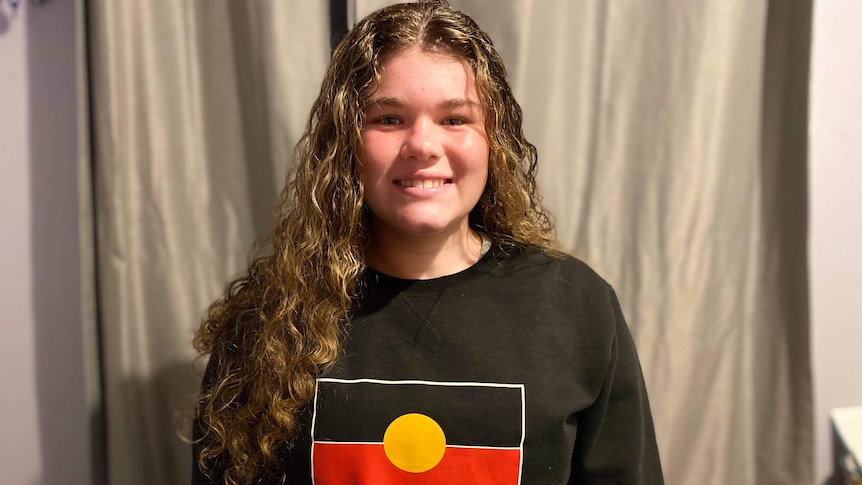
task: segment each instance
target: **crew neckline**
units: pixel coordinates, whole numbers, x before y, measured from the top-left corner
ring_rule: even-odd
[[[452,274],[428,279],[408,279],[396,277],[381,272],[369,266],[365,269],[369,288],[375,293],[390,290],[398,292],[421,293],[435,292],[445,289],[450,289],[461,286],[489,273],[499,265],[500,256],[506,254],[498,246],[492,244],[491,248],[474,264],[462,270]]]

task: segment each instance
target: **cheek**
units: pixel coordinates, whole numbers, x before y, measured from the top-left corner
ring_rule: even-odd
[[[387,173],[387,166],[383,164],[371,154],[365,153],[361,153],[358,157],[356,172],[362,186],[362,195],[363,201],[367,204],[370,202],[373,206],[376,200],[380,199],[383,195],[384,188],[388,180]]]
[[[389,158],[390,144],[387,139],[371,134],[362,138],[363,146],[359,149],[358,158],[361,171],[369,174],[381,172],[386,169],[386,160]]]
[[[488,182],[491,165],[490,154],[490,149],[485,139],[482,139],[480,144],[477,145],[474,151],[475,155],[474,154],[475,159],[480,161],[476,166],[475,170],[477,173],[481,172],[481,176],[485,185]]]
[[[359,141],[359,144],[356,148],[356,164],[357,172],[361,174],[362,173],[367,162],[368,156],[368,141],[364,131]]]
[[[486,149],[484,153],[484,157],[485,163],[482,164],[481,168],[476,170],[481,170],[482,184],[482,192],[488,192],[493,190],[493,179],[492,174],[494,170],[492,168],[492,162],[490,158],[490,150]]]
[[[375,168],[374,146],[373,139],[370,144],[364,135],[362,141],[362,146],[359,147],[357,151],[357,159],[356,172],[366,186],[372,181]]]
[[[366,158],[360,162],[358,169],[358,173],[364,184],[366,189],[370,189],[381,184],[386,177],[386,167],[381,166],[381,164],[376,162],[373,158]]]

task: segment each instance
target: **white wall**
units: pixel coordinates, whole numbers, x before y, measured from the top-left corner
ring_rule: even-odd
[[[862,3],[858,0],[815,0],[812,58],[810,144],[810,247],[813,356],[815,386],[816,458],[816,477],[819,484],[829,474],[831,453],[828,424],[828,411],[836,407],[862,404]]]
[[[55,0],[33,8],[28,1],[21,1],[16,13],[8,1],[0,1],[0,325],[2,329],[0,409],[0,484],[16,485],[91,484],[88,418],[84,404],[80,311],[75,90],[75,0]]]
[[[41,457],[39,447],[36,401],[34,349],[34,325],[32,287],[30,218],[30,177],[28,163],[28,129],[26,77],[26,33],[22,21],[6,26],[7,32],[0,34],[0,152],[0,165],[4,174],[0,179],[0,273],[0,321],[4,351],[0,353],[0,367],[16,371],[7,373],[7,383],[0,387],[0,429],[4,430],[3,436],[17,439],[0,439],[0,482],[30,485],[40,483]]]

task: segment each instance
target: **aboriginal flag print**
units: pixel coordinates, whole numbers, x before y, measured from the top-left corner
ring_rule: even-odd
[[[524,432],[524,386],[519,384],[508,384],[413,381],[388,381],[369,379],[348,380],[321,378],[315,395],[312,426],[312,475],[314,485],[372,484],[381,485],[444,484],[497,485],[520,485]]]

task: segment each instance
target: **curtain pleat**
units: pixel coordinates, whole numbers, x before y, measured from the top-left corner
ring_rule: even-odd
[[[808,333],[806,240],[806,96],[811,1],[728,0],[704,2],[630,1],[450,0],[488,31],[506,61],[515,94],[525,111],[525,132],[539,150],[539,185],[555,220],[561,245],[592,265],[616,288],[636,340],[647,382],[667,484],[812,484],[812,399]],[[189,343],[204,309],[245,266],[255,237],[265,233],[296,142],[318,90],[329,52],[327,2],[277,1],[248,2],[98,1],[90,10],[98,277],[110,484],[188,483],[189,449],[176,435],[187,426],[192,394],[200,379],[189,370],[195,355]],[[359,18],[391,0],[354,0]]]
[[[92,107],[91,88],[92,74],[90,70],[92,50],[90,39],[89,16],[90,3],[84,0],[76,4],[76,42],[78,131],[77,135],[78,155],[78,214],[81,285],[81,313],[85,403],[88,415],[89,448],[92,485],[105,485],[107,481],[106,421],[101,344],[101,334],[98,312],[98,256],[96,246],[95,224],[93,147],[91,143],[94,133],[92,126]]]
[[[190,475],[190,448],[181,437],[188,437],[194,393],[201,379],[191,370],[195,354],[190,342],[206,307],[223,291],[224,285],[246,267],[254,239],[268,231],[295,145],[319,86],[329,53],[327,9],[323,2],[285,1],[235,2],[213,1],[178,2],[163,0],[151,2],[94,2],[89,11],[92,66],[96,218],[107,432],[108,484],[188,484]]]

